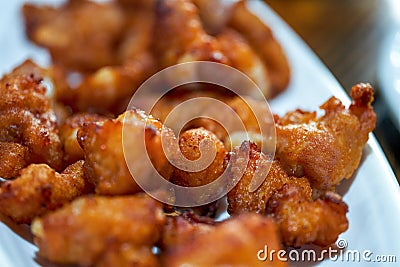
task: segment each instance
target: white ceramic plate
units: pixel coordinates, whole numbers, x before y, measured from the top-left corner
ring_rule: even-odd
[[[400,26],[396,25],[390,32],[385,39],[381,48],[378,69],[378,77],[383,98],[387,104],[390,114],[396,127],[400,132]]]
[[[339,237],[347,241],[347,250],[372,251],[371,259],[379,255],[395,255],[398,263],[385,264],[389,266],[398,266],[400,262],[400,189],[395,177],[373,134],[365,147],[362,161],[359,168],[352,179],[343,182],[339,189],[349,207],[349,229]],[[261,2],[251,1],[248,6],[271,27],[284,48],[290,61],[292,73],[292,79],[289,88],[270,103],[274,112],[282,114],[291,109],[300,108],[314,110],[333,94],[345,103],[349,104],[349,98],[332,75],[304,43],[277,15]],[[41,64],[49,63],[49,58],[45,51],[33,46],[25,39],[22,21],[19,11],[22,1],[0,1],[0,74],[9,71],[29,56]],[[0,246],[0,267],[40,266],[35,259],[36,247],[29,242],[30,237],[26,228],[10,224],[7,219],[0,217]],[[367,263],[361,259],[361,262],[345,261],[334,262],[327,259],[321,262],[307,263],[291,263],[291,266],[305,265],[314,266],[381,266],[382,263],[373,262]],[[53,3],[59,1],[34,1]]]

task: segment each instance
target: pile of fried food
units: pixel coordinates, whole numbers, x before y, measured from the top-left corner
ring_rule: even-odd
[[[267,259],[266,263],[257,259],[257,252],[265,246],[277,250],[284,246],[299,247],[305,244],[330,245],[348,228],[347,206],[334,189],[343,179],[351,177],[359,164],[363,148],[375,126],[375,114],[371,106],[373,91],[369,84],[358,84],[351,89],[352,104],[347,108],[333,96],[320,106],[326,113],[318,117],[315,112],[296,110],[275,118],[276,130],[276,155],[271,160],[250,139],[235,147],[226,146],[225,134],[210,120],[199,120],[177,135],[162,123],[172,104],[182,98],[179,93],[162,102],[151,116],[137,109],[125,111],[130,97],[144,80],[161,69],[179,63],[197,60],[215,61],[235,67],[248,75],[269,98],[284,90],[289,81],[290,72],[284,53],[268,27],[247,9],[246,1],[240,1],[228,7],[211,0],[119,0],[97,3],[85,0],[70,0],[60,7],[24,5],[23,10],[28,38],[36,44],[48,48],[54,64],[45,69],[28,60],[0,79],[0,175],[3,179],[0,189],[0,212],[19,224],[30,224],[40,257],[56,263],[70,263],[87,266],[286,266],[286,262]],[[250,159],[240,182],[227,194],[229,220],[215,221],[215,212],[221,200],[202,207],[187,209],[165,205],[144,194],[131,175],[125,162],[122,144],[122,126],[134,130],[145,126],[146,147],[153,165],[165,179],[182,186],[200,186],[212,182],[224,171],[229,160],[241,160],[234,156],[246,149],[250,149]],[[217,151],[214,161],[204,170],[193,173],[178,169],[169,163],[162,149],[160,140],[162,132],[178,139],[181,152],[192,161],[200,156],[199,144],[206,139],[214,143]],[[248,130],[258,132],[253,117],[248,114],[248,106],[236,96],[217,93],[215,88],[206,88],[186,92],[184,98],[201,93],[217,95],[237,112]],[[249,186],[258,164],[272,161],[271,169],[261,186],[254,192],[249,192]],[[133,148],[138,140],[131,140]]]

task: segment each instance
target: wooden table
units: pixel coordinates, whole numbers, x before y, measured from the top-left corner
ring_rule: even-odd
[[[399,181],[400,181],[400,135],[390,118],[385,104],[380,94],[379,84],[377,80],[377,62],[382,41],[393,25],[392,10],[389,1],[374,0],[286,0],[265,0],[303,39],[315,52],[332,72],[345,89],[349,91],[353,85],[359,82],[368,82],[372,84],[376,91],[374,107],[378,117],[377,126],[374,132],[384,151]]]

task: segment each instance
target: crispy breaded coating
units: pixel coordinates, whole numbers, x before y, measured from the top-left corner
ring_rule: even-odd
[[[203,128],[198,128],[185,131],[179,137],[179,148],[185,158],[191,161],[195,161],[202,157],[206,157],[206,155],[202,155],[200,151],[200,144],[203,142],[208,142],[211,146],[215,147],[216,154],[210,165],[207,166],[204,170],[193,172],[177,168],[179,167],[174,168],[173,174],[171,178],[171,182],[183,186],[195,187],[208,184],[220,177],[225,170],[224,163],[225,157],[227,153],[224,144],[211,132]]]
[[[29,164],[29,151],[28,147],[22,145],[17,143],[11,142],[0,142],[0,177],[7,179],[11,178],[16,177],[23,168]]]
[[[92,188],[85,178],[83,170],[83,160],[78,162],[66,168],[62,173],[58,173],[44,164],[33,164],[22,170],[20,176],[14,180],[3,183],[0,188],[0,212],[9,217],[17,223],[30,223],[33,218],[44,215],[50,211],[54,210],[69,202],[75,198],[86,193],[92,192]]]
[[[30,40],[39,45],[48,49],[55,64],[58,64],[70,69],[87,71],[118,63],[118,59],[115,56],[114,50],[118,39],[121,37],[125,22],[122,10],[114,2],[103,3],[102,4],[87,0],[81,1],[70,0],[62,6],[58,8],[46,6],[41,7],[30,4],[25,4],[22,9],[25,20],[26,33]],[[92,19],[94,14],[97,19]]]
[[[133,196],[115,197],[90,196],[82,197],[54,212],[34,221],[32,225],[32,231],[35,237],[35,242],[39,248],[39,255],[44,258],[57,263],[75,263],[85,266],[96,264],[100,266],[105,262],[116,260],[113,253],[124,254],[125,246],[129,246],[126,255],[126,260],[134,259],[135,255],[152,248],[159,238],[165,220],[161,204],[145,194],[138,194]],[[104,255],[109,249],[115,247],[120,253],[115,251],[108,255]]]
[[[88,175],[88,179],[94,184],[96,193],[109,195],[135,193],[140,191],[139,187],[135,182],[128,169],[125,162],[122,144],[122,122],[117,121],[107,120],[107,121],[85,125],[78,132],[78,140],[84,152],[85,162],[85,171]]]
[[[276,131],[277,137],[276,156],[283,165],[287,172],[298,177],[305,176],[310,180],[312,187],[323,192],[339,184],[342,179],[351,177],[359,164],[363,148],[367,141],[369,133],[375,128],[376,116],[371,106],[373,99],[373,90],[369,84],[360,84],[353,87],[351,93],[353,101],[348,109],[335,97],[331,98],[320,107],[326,112],[322,117],[316,117],[315,113],[298,111],[292,112],[282,118],[278,118],[276,122]]]
[[[249,10],[246,5],[246,1],[240,0],[233,7],[231,16],[227,24],[242,34],[259,56],[267,68],[271,85],[271,92],[269,96],[273,96],[283,91],[288,85],[290,78],[290,68],[282,47],[280,45],[274,37],[270,28],[258,17]]]
[[[128,133],[133,134],[138,128],[143,132],[143,125],[145,125],[145,132],[144,137],[147,153],[154,167],[158,172],[162,176],[166,179],[169,179],[172,174],[173,168],[166,156],[164,149],[170,152],[169,156],[173,158],[176,151],[172,151],[171,147],[163,147],[161,136],[172,142],[178,143],[174,133],[171,129],[165,126],[161,122],[150,115],[145,114],[142,110],[136,109],[134,110],[129,110],[118,116],[116,120],[128,125]],[[137,140],[134,140],[134,135],[131,136],[132,143],[125,143],[126,149],[135,148]],[[142,151],[138,152],[142,154]],[[144,138],[141,134],[142,139]]]
[[[78,139],[79,143],[83,149],[85,158],[85,168],[89,178],[95,185],[96,189],[96,193],[106,195],[115,195],[135,193],[142,190],[136,183],[130,172],[126,163],[123,151],[124,147],[128,150],[131,156],[137,159],[142,159],[144,151],[140,151],[136,142],[141,142],[145,137],[147,152],[150,159],[159,173],[168,180],[172,172],[172,167],[169,163],[164,153],[161,142],[161,134],[163,133],[174,138],[174,133],[169,129],[163,126],[162,123],[149,116],[145,115],[143,111],[137,110],[129,110],[116,119],[86,124],[78,130]],[[123,144],[123,129],[124,123],[130,136],[129,140]],[[143,129],[146,130],[143,137]]]
[[[95,114],[87,113],[79,113],[71,116],[67,118],[63,124],[61,125],[59,130],[60,134],[60,138],[63,145],[64,155],[64,160],[67,164],[71,164],[75,162],[84,158],[84,154],[82,149],[79,144],[77,138],[77,133],[80,128],[84,126],[85,123],[90,123],[103,121],[108,118]]]
[[[268,200],[284,185],[287,184],[296,184],[303,188],[307,192],[311,194],[311,189],[308,180],[304,178],[289,177],[287,173],[283,169],[278,161],[270,159],[264,153],[257,151],[257,146],[253,143],[246,141],[241,144],[241,146],[234,149],[232,153],[238,155],[243,148],[250,149],[249,158],[245,172],[238,183],[227,195],[228,205],[228,214],[238,214],[246,212],[255,212],[263,214],[266,212]],[[251,192],[249,188],[257,170],[269,164],[271,164],[270,170],[261,185],[255,191]],[[239,162],[243,159],[239,157],[233,157],[231,154],[231,158]],[[228,169],[232,174],[235,169]]]
[[[216,39],[205,32],[202,26],[197,7],[189,0],[175,1],[177,0],[161,0],[157,2],[156,9],[155,36],[157,42],[154,42],[154,49],[155,53],[159,59],[160,65],[162,68],[181,63],[199,60],[212,61],[224,63],[228,62],[227,58],[222,53],[220,47]]]
[[[256,145],[245,141],[241,146],[246,146],[250,145],[250,159],[244,174],[239,182],[228,194],[228,213],[233,214],[248,212],[256,212],[262,214],[271,214],[277,221],[282,237],[283,243],[288,246],[299,246],[312,243],[323,246],[330,245],[337,239],[338,235],[347,229],[348,223],[346,216],[347,210],[347,206],[338,195],[328,192],[323,199],[312,200],[312,190],[307,178],[298,178],[288,175],[283,169],[277,160],[273,161],[267,176],[259,188],[250,193],[249,186],[257,169],[269,160],[262,152],[258,152]],[[240,148],[236,148],[232,153],[238,153]]]
[[[174,249],[175,247],[184,245],[184,244],[192,241],[197,235],[206,234],[212,232],[216,222],[208,217],[202,217],[198,216],[193,213],[189,212],[185,212],[181,215],[176,215],[166,216],[166,222],[163,229],[162,235],[159,246],[162,250]]]
[[[347,230],[348,226],[348,221],[346,217],[348,206],[342,200],[340,196],[332,192],[327,192],[323,199],[312,200],[311,193],[303,188],[296,184],[285,184],[278,192],[271,197],[268,204],[268,212],[278,223],[282,239],[283,245],[298,247],[304,244],[312,243],[321,246],[326,246],[335,242],[339,234]]]
[[[163,256],[163,264],[170,267],[187,265],[188,266],[260,266],[287,266],[286,262],[278,261],[276,257],[271,262],[267,257],[267,261],[262,261],[257,258],[257,252],[267,246],[269,250],[273,249],[278,250],[281,248],[279,238],[277,231],[277,226],[273,220],[257,214],[250,213],[234,217],[213,228],[210,232],[196,235],[193,239],[179,246],[169,249]]]
[[[25,161],[26,164],[33,163],[45,163],[58,170],[62,167],[62,148],[58,133],[56,116],[52,108],[52,103],[48,95],[47,88],[39,67],[30,61],[26,61],[10,73],[2,77],[0,81],[0,142],[17,143],[27,148],[29,152],[23,159],[21,157],[15,161],[8,159],[11,164],[12,173],[7,169],[0,169],[0,176],[9,178],[18,173],[18,168],[23,167],[21,163]],[[15,158],[15,154],[11,153],[10,156]],[[19,147],[20,153],[24,149]],[[4,156],[5,151],[1,152]],[[6,147],[10,148],[10,144]]]

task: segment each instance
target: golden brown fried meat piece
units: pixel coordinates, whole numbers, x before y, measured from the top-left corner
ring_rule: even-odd
[[[83,126],[78,132],[78,140],[84,152],[85,162],[85,170],[89,179],[95,186],[96,193],[109,195],[135,193],[140,191],[139,187],[135,182],[126,165],[122,145],[122,122],[109,120],[103,122],[93,123]]]
[[[11,153],[10,157],[19,157],[15,161],[11,162],[11,158],[9,160],[13,167],[0,170],[0,176],[9,178],[14,176],[18,171],[18,167],[26,167],[21,163],[46,163],[58,170],[62,167],[62,148],[58,133],[56,116],[53,110],[51,101],[47,95],[47,89],[42,77],[40,68],[30,61],[26,61],[10,73],[2,77],[0,81],[0,95],[1,99],[0,106],[0,142],[12,143],[16,143],[25,147],[29,150],[28,155],[22,153],[23,148],[14,146],[14,151],[19,149],[18,155]],[[6,145],[10,149],[11,145]],[[2,154],[5,155],[3,150]]]
[[[91,123],[103,121],[108,118],[95,114],[87,113],[79,113],[71,116],[66,119],[64,123],[60,127],[60,138],[63,145],[64,155],[64,160],[67,164],[71,164],[75,162],[84,158],[84,154],[82,149],[79,144],[77,138],[77,133],[79,129],[83,127],[85,123]]]
[[[35,237],[35,242],[39,248],[39,255],[44,258],[57,263],[75,263],[85,266],[96,264],[103,267],[106,262],[112,262],[122,260],[132,260],[139,254],[149,257],[148,252],[158,240],[165,220],[161,204],[145,194],[138,194],[134,196],[116,197],[89,196],[80,198],[54,212],[34,221],[32,225],[32,231]],[[118,259],[114,253],[121,254],[126,259]]]
[[[271,131],[273,124],[273,116],[263,115],[271,113],[265,102],[253,99],[249,97],[243,99],[240,97],[236,97],[227,101],[227,103],[238,115],[246,130],[245,132],[241,130],[232,132],[229,136],[226,136],[223,140],[227,148],[231,147],[240,146],[245,141],[249,140],[257,144],[259,150],[268,151],[272,151],[271,147],[275,147],[274,139],[271,138],[275,135],[275,132]],[[263,134],[261,134],[261,130],[264,130]]]
[[[237,32],[231,29],[227,29],[221,34],[217,36],[222,52],[229,58],[231,66],[239,70],[248,75],[248,77],[252,80],[257,84],[259,88],[266,98],[270,98],[273,93],[271,90],[271,84],[270,79],[267,68],[261,59],[258,55],[250,46],[246,40]]]
[[[222,87],[206,84],[198,83],[196,86],[196,90],[192,90],[188,88],[183,88],[175,89],[162,97],[153,107],[150,113],[156,118],[167,124],[169,128],[187,130],[202,127],[212,132],[222,141],[227,135],[226,131],[219,123],[214,120],[202,117],[210,108],[210,106],[207,102],[197,103],[191,106],[191,113],[196,115],[197,118],[187,122],[187,115],[182,112],[176,112],[172,118],[171,115],[171,111],[180,104],[191,99],[199,98],[203,97],[210,98],[225,102],[232,98],[233,96],[229,94],[229,91],[225,91]],[[166,123],[167,116],[170,116],[167,121]]]
[[[237,154],[245,148],[249,149],[249,160],[243,176],[235,187],[227,194],[228,206],[228,213],[233,214],[238,214],[246,212],[255,212],[263,214],[266,212],[268,200],[284,185],[287,184],[297,184],[309,193],[311,194],[311,189],[308,180],[304,178],[289,177],[283,169],[278,161],[272,160],[262,153],[257,150],[257,146],[253,143],[246,141],[241,144],[241,146],[234,149],[232,153]],[[256,170],[271,163],[270,169],[262,184],[255,191],[250,192],[249,186],[254,178]],[[231,154],[231,158],[239,162],[243,159],[239,157],[233,157]],[[230,173],[236,169],[229,169]]]
[[[75,198],[86,193],[92,192],[92,188],[85,178],[83,170],[83,161],[80,161],[68,167],[60,174],[56,172],[45,164],[33,164],[22,170],[20,176],[14,180],[3,183],[0,188],[0,212],[9,217],[14,221],[18,223],[30,223],[34,217],[43,215],[62,206]]]
[[[156,54],[160,60],[161,67],[167,67],[178,63],[201,60],[208,61],[212,61],[226,64],[236,68],[248,75],[261,89],[267,98],[271,96],[275,93],[271,92],[270,79],[268,72],[268,65],[264,65],[264,61],[249,45],[245,39],[238,33],[231,29],[226,29],[219,35],[215,37],[206,33],[199,16],[199,11],[195,5],[190,1],[186,0],[182,1],[166,0],[161,0],[157,6],[157,14],[155,30],[155,35],[158,41],[154,43],[154,49]],[[202,5],[205,3],[197,3]]]
[[[250,193],[249,186],[257,170],[256,163],[260,169],[269,160],[262,152],[258,152],[256,145],[245,141],[241,146],[246,146],[250,145],[250,152],[248,165],[243,176],[239,182],[228,194],[228,213],[233,214],[248,212],[255,212],[263,214],[271,214],[277,221],[282,237],[283,243],[288,246],[299,246],[312,243],[323,246],[330,245],[337,239],[338,235],[347,229],[348,223],[346,216],[347,210],[347,206],[338,195],[331,192],[326,193],[323,199],[312,200],[312,190],[307,178],[298,178],[288,175],[283,169],[278,161],[274,160],[267,176],[259,188]],[[236,148],[232,153],[237,153],[240,148]],[[237,161],[241,158],[235,158]]]
[[[189,240],[185,244],[169,249],[163,256],[163,264],[170,267],[187,265],[190,266],[286,266],[286,262],[278,261],[275,257],[273,261],[259,261],[256,253],[267,245],[269,250],[272,249],[278,250],[281,248],[277,230],[277,226],[273,220],[257,214],[251,214],[244,214],[230,219],[214,227],[210,232],[196,235],[193,239]]]
[[[96,3],[92,1],[78,1],[70,0],[59,8],[54,8],[47,6],[40,7],[30,4],[24,4],[23,11],[27,35],[33,42],[48,49],[52,57],[54,63],[58,64],[70,69],[87,71],[118,63],[118,60],[114,52],[118,40],[121,36],[125,23],[123,12],[115,3]],[[96,15],[96,19],[92,18]]]
[[[280,45],[274,37],[270,28],[246,7],[246,1],[241,0],[234,5],[231,16],[227,24],[241,33],[254,49],[261,59],[267,68],[271,85],[271,92],[270,96],[273,96],[284,90],[288,85],[290,78],[290,68],[284,53]]]
[[[198,216],[191,212],[185,212],[181,215],[176,215],[166,216],[166,222],[163,231],[159,246],[164,250],[173,249],[178,246],[182,246],[186,243],[191,242],[197,235],[206,234],[212,232],[216,222],[208,217],[202,217]]]
[[[128,102],[133,94],[140,85],[151,73],[154,69],[155,64],[153,56],[148,53],[144,53],[133,60],[128,60],[121,65],[113,66],[108,66],[101,68],[92,74],[85,77],[78,87],[69,91],[65,97],[60,96],[61,101],[72,107],[75,111],[94,112],[104,114],[110,113],[117,114],[127,109]]]
[[[96,267],[108,267],[112,266],[125,267],[155,267],[160,266],[159,260],[157,256],[152,253],[151,247],[143,247],[132,245],[125,243],[125,244],[117,246],[108,247],[103,256],[93,265]]]
[[[265,105],[265,102],[260,101],[249,98],[245,98],[245,102],[241,97],[235,97],[227,101],[227,104],[237,113],[244,125],[247,131],[252,132],[260,132],[260,123],[257,119],[254,112],[256,111],[251,108],[255,107],[259,109],[264,105]],[[259,106],[260,108],[257,107]],[[264,119],[266,118],[261,118]]]
[[[268,212],[277,222],[279,226],[283,243],[288,246],[298,247],[304,244],[313,243],[322,246],[326,246],[335,242],[339,234],[347,230],[348,226],[348,222],[346,215],[348,208],[340,196],[332,192],[327,192],[323,199],[319,199],[312,201],[311,193],[303,188],[296,184],[285,184],[276,194],[271,197],[268,204]]]
[[[179,148],[185,158],[191,161],[197,160],[206,155],[202,155],[200,151],[200,144],[203,142],[209,142],[210,145],[215,147],[216,154],[210,165],[201,171],[193,172],[182,170],[184,169],[174,168],[173,174],[171,178],[171,182],[183,186],[195,187],[205,185],[210,183],[222,175],[225,169],[224,164],[225,157],[227,153],[224,144],[211,132],[203,128],[194,129],[188,130],[182,133],[179,138]]]
[[[51,107],[54,112],[56,116],[57,122],[58,125],[62,124],[67,117],[70,116],[71,112],[68,107],[64,106],[62,103],[58,102],[59,95],[63,95],[67,93],[70,89],[67,80],[64,69],[62,67],[54,65],[44,68],[34,63],[31,59],[27,59],[27,60],[17,67],[13,72],[15,76],[22,75],[28,75],[32,74],[39,79],[41,79],[41,83],[45,86],[46,90],[46,96],[51,103]]]
[[[180,114],[175,113],[172,118],[171,112],[175,107],[187,100],[204,97],[215,99],[223,102],[233,110],[240,119],[249,134],[253,136],[257,136],[257,140],[251,140],[255,142],[261,138],[260,131],[261,123],[268,124],[273,124],[272,117],[262,116],[259,122],[254,114],[266,114],[262,112],[269,112],[264,101],[255,100],[250,97],[243,98],[235,96],[224,90],[219,87],[213,87],[207,84],[199,90],[186,90],[188,89],[179,90],[171,94],[166,95],[158,101],[151,111],[152,115],[164,122],[169,115],[169,121],[165,122],[174,129],[183,127],[184,130],[202,127],[212,132],[221,140],[227,143],[228,139],[228,135],[227,131],[224,127],[230,126],[230,137],[235,139],[234,133],[243,133],[237,129],[244,130],[228,120],[232,115],[225,110],[214,109],[219,112],[218,116],[227,118],[228,122],[226,121],[218,122],[214,120],[202,117],[187,122],[187,118],[186,114]],[[202,102],[192,106],[190,112],[199,116],[210,111],[210,104],[206,102]],[[240,145],[243,140],[238,143],[234,141],[235,145]],[[219,123],[225,124],[223,128]],[[210,92],[209,89],[215,89]],[[226,146],[228,150],[230,146]]]
[[[70,71],[80,71],[81,79],[72,79],[71,88],[58,92],[57,96],[59,100],[77,111],[119,114],[126,109],[127,100],[145,79],[155,71],[155,60],[150,49],[153,35],[154,13],[143,1],[128,1],[101,3],[95,3],[91,1],[70,1],[58,8],[42,7],[26,4],[23,9],[26,22],[27,33],[31,40],[49,49],[55,64],[64,68],[64,75],[70,77]],[[99,17],[95,22],[92,16]],[[60,38],[59,32],[64,33]]]
[[[326,112],[324,116],[317,118],[315,113],[297,111],[289,113],[282,118],[278,118],[276,122],[276,131],[277,137],[276,156],[283,165],[287,172],[298,177],[305,176],[310,179],[311,184],[314,188],[323,192],[330,189],[339,183],[344,177],[349,179],[359,164],[363,148],[367,141],[369,133],[375,128],[376,116],[371,106],[373,99],[373,90],[369,84],[359,84],[352,88],[351,95],[354,100],[347,110],[335,96],[331,98],[320,107]]]
[[[114,56],[119,59],[120,65],[107,66],[100,68],[94,72],[84,76],[83,80],[79,85],[60,97],[61,99],[75,110],[82,111],[98,112],[105,114],[108,112],[115,114],[119,114],[126,110],[127,105],[130,98],[143,81],[153,73],[156,68],[156,63],[150,49],[152,38],[154,19],[154,12],[147,10],[128,9],[125,14],[126,18],[124,33],[122,39],[114,52]]]
[[[217,1],[201,0],[191,0],[196,5],[199,10],[199,13],[203,26],[208,33],[215,36],[221,33],[226,27],[227,22],[231,15],[232,1],[223,1],[215,0]]]
[[[161,140],[161,134],[163,133],[174,138],[174,133],[159,122],[150,116],[146,116],[143,111],[135,110],[129,110],[116,119],[92,123],[84,125],[78,132],[78,139],[79,143],[83,149],[85,158],[85,168],[89,178],[95,185],[97,194],[116,195],[134,193],[141,191],[140,187],[136,183],[130,173],[124,157],[123,148],[127,149],[133,158],[140,159],[144,156],[137,143],[145,138],[147,151],[150,158],[155,167],[162,176],[168,179],[172,172],[172,167],[169,163],[163,151]],[[129,141],[123,142],[123,132],[124,123],[130,136]],[[146,129],[144,137],[143,135],[143,129]]]
[[[174,0],[161,0],[157,2],[156,9],[155,37],[157,41],[154,44],[154,51],[160,61],[160,66],[163,68],[180,63],[199,60],[212,61],[224,63],[228,62],[226,57],[221,52],[219,44],[215,38],[205,33],[196,7],[191,1],[187,0],[178,1]]]
[[[26,22],[27,34],[34,42],[49,49],[55,64],[63,68],[63,75],[71,79],[70,88],[63,88],[57,92],[58,100],[71,107],[74,111],[118,114],[126,110],[127,101],[143,81],[154,72],[156,64],[150,48],[153,35],[154,11],[146,8],[134,8],[120,7],[116,2],[100,3],[95,3],[91,1],[71,1],[58,8],[42,7],[26,4],[23,9]],[[79,71],[80,79],[72,79],[71,71]],[[94,21],[92,17],[99,18]]]
[[[133,60],[141,56],[142,54],[151,53],[150,49],[153,41],[153,33],[155,20],[154,7],[150,8],[150,9],[144,6],[140,6],[141,5],[138,0],[133,0],[138,3],[132,4],[132,6],[124,7],[123,6],[126,19],[124,34],[116,52],[117,55],[121,62]],[[143,0],[143,4],[146,4],[145,2],[151,2],[147,0]],[[133,6],[136,4],[139,6]]]
[[[28,147],[22,145],[17,143],[9,142],[0,142],[0,177],[7,179],[12,178],[18,176],[20,171],[29,164],[29,151]]]

